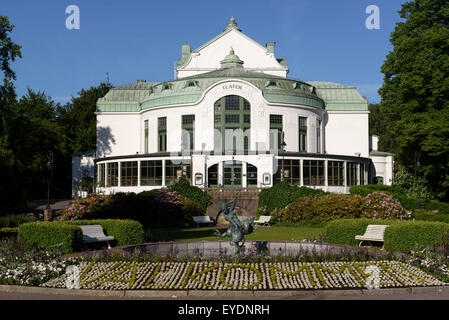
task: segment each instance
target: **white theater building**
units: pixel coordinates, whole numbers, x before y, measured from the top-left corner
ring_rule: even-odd
[[[99,190],[109,193],[120,192],[138,192],[170,185],[183,175],[187,176],[193,185],[203,188],[234,188],[269,187],[281,180],[297,185],[319,188],[332,192],[349,193],[349,186],[381,182],[391,185],[393,176],[393,156],[376,150],[377,141],[372,141],[368,129],[368,102],[354,87],[323,81],[301,81],[286,77],[289,71],[286,60],[276,58],[274,42],[262,46],[241,32],[233,17],[223,32],[194,51],[188,44],[182,45],[182,57],[178,60],[176,79],[161,83],[138,80],[134,83],[113,88],[97,102],[97,148],[94,163]],[[74,181],[81,178],[75,174]]]

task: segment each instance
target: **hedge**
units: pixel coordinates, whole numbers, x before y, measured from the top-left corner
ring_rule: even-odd
[[[258,199],[258,207],[260,208],[265,207],[265,211],[264,214],[269,214],[277,208],[282,209],[299,198],[309,196],[313,196],[321,194],[328,194],[320,189],[314,189],[306,187],[300,187],[296,185],[289,185],[286,181],[282,181],[270,188],[266,188],[262,190],[259,194]]]
[[[114,237],[117,245],[119,246],[135,244],[144,243],[144,232],[142,224],[138,222],[133,220],[104,219],[102,220],[81,220],[69,221],[65,223],[76,225],[92,225],[97,224],[101,225],[104,231],[105,235],[112,236]]]
[[[18,229],[19,228],[0,228],[0,239],[9,238],[15,238],[17,237]]]
[[[70,253],[80,251],[83,245],[82,236],[82,232],[80,228],[74,225],[68,224],[64,222],[50,222],[32,222],[21,225],[18,229],[18,238],[23,238],[26,242],[36,244],[50,250],[56,246],[60,247],[61,251],[64,253]]]
[[[389,194],[398,199],[401,204],[405,209],[410,210],[414,210],[418,208],[418,199],[408,197],[405,190],[398,186],[390,186],[384,185],[377,184],[373,185],[369,185],[353,186],[349,189],[351,194],[358,194],[362,196],[365,196],[370,193],[376,192],[384,192]],[[438,210],[439,213],[444,214],[449,214],[449,203],[442,202],[437,200],[420,199],[420,205],[422,209],[431,210]]]
[[[368,225],[371,224],[390,225],[394,223],[398,223],[398,221],[390,220],[381,220],[365,219],[361,218],[359,219],[344,219],[334,220],[327,223],[326,228],[326,241],[330,243],[349,245],[358,245],[360,241],[355,239],[355,235],[363,235],[365,232]]]
[[[403,222],[392,225],[385,230],[384,238],[385,240],[385,248],[394,250],[395,251],[409,251],[415,249],[416,245],[420,246],[439,245],[443,245],[445,242],[449,233],[449,224],[441,222],[417,221],[403,221]]]
[[[21,224],[31,222],[35,222],[36,218],[33,216],[29,216],[25,214],[11,215],[13,214],[9,215],[8,215],[0,217],[0,228],[15,228],[20,226]]]
[[[71,253],[81,251],[83,247],[82,232],[78,225],[87,225],[98,224],[102,226],[106,235],[113,236],[117,245],[125,245],[142,243],[144,240],[144,233],[142,225],[138,222],[130,220],[89,220],[67,221],[39,222],[28,223],[20,226],[18,232],[18,237],[23,239],[28,242],[37,244],[47,249],[51,249],[58,245],[63,253]]]
[[[440,222],[416,221],[394,221],[362,219],[342,219],[329,222],[326,227],[326,238],[329,243],[343,244],[348,245],[358,245],[359,241],[355,240],[355,236],[364,234],[367,226],[370,224],[384,224],[391,225],[385,230],[384,237],[384,245],[385,249],[390,249],[394,251],[409,251],[415,249],[416,245],[422,246],[433,245],[443,245],[449,232],[449,224]]]

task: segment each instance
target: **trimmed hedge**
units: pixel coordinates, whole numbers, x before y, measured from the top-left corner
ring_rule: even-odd
[[[51,249],[58,245],[63,253],[71,253],[81,251],[83,247],[82,232],[78,225],[88,225],[97,224],[101,225],[106,235],[113,236],[117,245],[125,245],[142,243],[144,240],[144,231],[142,226],[139,222],[131,220],[88,220],[66,221],[38,222],[28,223],[20,226],[18,230],[18,237],[23,239],[28,242],[37,244],[47,249]]]
[[[277,208],[279,209],[283,209],[289,204],[302,197],[312,196],[324,194],[328,194],[320,189],[314,189],[306,187],[300,187],[296,185],[289,185],[286,181],[282,181],[270,188],[265,188],[259,193],[258,200],[258,207],[260,208],[265,207],[267,211],[263,214],[269,214]]]
[[[69,221],[65,223],[79,226],[80,225],[93,225],[97,224],[101,225],[104,231],[105,235],[114,237],[118,246],[137,244],[144,242],[144,230],[142,224],[136,221],[132,220],[102,219],[104,220],[81,220]]]
[[[416,244],[420,246],[437,245],[443,245],[445,242],[449,233],[449,224],[441,222],[417,221],[406,221],[392,225],[386,229],[384,234],[385,244],[385,248],[394,250],[395,251],[409,251],[415,248]]]
[[[35,222],[37,218],[29,216],[25,214],[20,214],[18,215],[8,215],[0,217],[0,228],[16,228],[20,226],[21,224],[31,222]]]
[[[19,228],[0,228],[0,239],[7,238],[15,238],[17,237],[18,229]]]
[[[433,245],[443,245],[449,233],[449,224],[439,222],[417,221],[402,221],[359,219],[342,219],[329,222],[326,227],[326,237],[328,242],[332,243],[350,245],[358,245],[359,241],[355,240],[355,236],[364,234],[367,226],[370,224],[382,224],[391,225],[385,230],[384,237],[384,245],[385,249],[390,249],[394,251],[409,251],[414,249],[416,245],[422,246]]]
[[[80,228],[74,225],[68,224],[62,221],[50,222],[32,222],[21,225],[18,229],[18,238],[23,238],[26,242],[36,244],[50,250],[58,245],[63,253],[70,253],[80,251],[83,245],[82,236],[82,232]]]
[[[326,228],[326,241],[330,243],[349,245],[358,245],[360,241],[355,239],[355,235],[362,235],[365,233],[366,229],[369,224],[390,225],[398,222],[399,221],[387,220],[380,220],[366,219],[360,218],[362,219],[346,219],[334,220],[327,223]]]

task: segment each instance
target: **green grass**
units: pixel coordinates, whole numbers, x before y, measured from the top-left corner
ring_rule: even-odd
[[[318,238],[325,230],[325,228],[319,227],[294,227],[272,226],[270,227],[260,227],[252,234],[245,236],[245,239],[249,240],[272,241],[293,241]],[[230,238],[225,238],[221,239],[214,234],[215,227],[203,227],[201,228],[160,228],[147,230],[147,237],[146,241],[150,242],[175,241],[190,241],[213,240],[224,240]],[[224,228],[218,228],[221,233],[227,230]]]

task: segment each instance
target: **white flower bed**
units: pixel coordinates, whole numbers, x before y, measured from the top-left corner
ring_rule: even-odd
[[[413,286],[433,286],[446,284],[415,267],[398,261],[371,261],[369,262],[334,262],[312,263],[291,262],[275,263],[248,263],[184,262],[138,263],[128,262],[82,262],[78,265],[79,271],[79,287],[83,289],[106,289],[110,290],[139,289],[191,289],[214,290],[269,290],[302,289],[333,289],[366,288],[369,274],[365,273],[368,266],[376,266],[378,271],[379,288]],[[66,287],[67,274],[42,284],[46,287]]]

